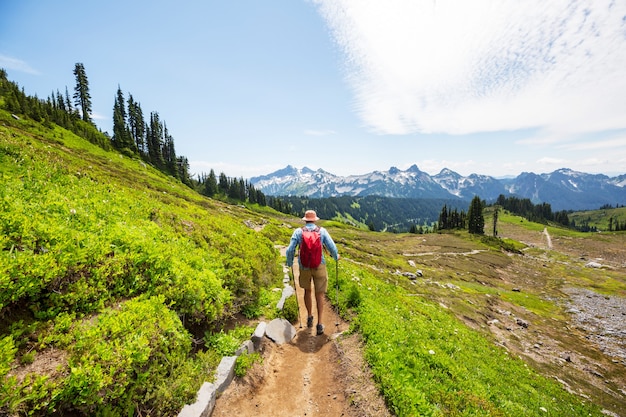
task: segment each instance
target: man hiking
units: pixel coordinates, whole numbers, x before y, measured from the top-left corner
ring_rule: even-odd
[[[307,327],[313,327],[311,280],[314,286],[318,319],[316,329],[317,336],[324,333],[323,314],[324,297],[327,289],[328,277],[322,247],[327,249],[336,262],[339,258],[336,245],[325,228],[317,226],[315,222],[319,220],[314,210],[307,210],[302,220],[306,222],[305,226],[297,229],[293,232],[290,243],[286,251],[287,266],[292,268],[296,246],[300,248],[298,259],[299,267],[299,286],[304,289],[304,301],[307,312]]]

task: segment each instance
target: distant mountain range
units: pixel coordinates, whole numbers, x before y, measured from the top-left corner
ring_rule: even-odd
[[[250,178],[250,183],[267,195],[280,196],[306,196],[312,198],[318,198],[342,196],[369,196],[373,195],[393,198],[440,199],[457,198],[468,202],[476,195],[489,202],[496,200],[499,195],[512,196],[529,199],[535,204],[546,202],[550,204],[554,211],[596,209],[604,205],[626,205],[626,174],[611,178],[602,174],[588,174],[565,168],[547,174],[523,173],[512,179],[497,179],[490,176],[474,174],[465,177],[449,169],[443,169],[439,174],[432,176],[422,171],[415,165],[405,170],[392,167],[387,171],[375,171],[364,175],[337,176],[321,169],[315,171],[306,167],[299,169],[290,165],[285,168],[264,176]]]

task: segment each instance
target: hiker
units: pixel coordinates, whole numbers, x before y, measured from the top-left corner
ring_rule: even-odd
[[[313,327],[311,280],[313,281],[315,293],[318,320],[316,328],[317,335],[324,334],[323,312],[324,299],[328,281],[326,266],[322,248],[326,248],[331,256],[337,261],[339,257],[336,245],[326,229],[315,224],[319,219],[314,210],[307,210],[302,220],[306,222],[305,226],[298,228],[293,232],[289,246],[286,251],[286,258],[288,267],[292,268],[296,246],[300,246],[300,252],[298,257],[299,269],[299,286],[304,289],[304,301],[307,312],[307,327]],[[317,259],[310,260],[311,255]],[[310,245],[316,245],[311,250]]]

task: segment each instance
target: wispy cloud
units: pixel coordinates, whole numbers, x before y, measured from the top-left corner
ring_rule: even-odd
[[[568,163],[568,161],[564,159],[559,158],[547,157],[543,157],[536,161],[536,163],[540,165],[555,166],[563,166]]]
[[[0,54],[0,68],[3,68],[7,70],[13,70],[35,75],[39,75],[39,72],[31,67],[30,65],[25,62],[21,60]]]
[[[562,147],[569,150],[584,151],[590,150],[609,149],[626,149],[626,136],[618,138],[604,140],[584,142],[585,143],[578,143],[562,145]]]
[[[92,119],[97,120],[109,120],[110,118],[100,113],[96,112],[92,112],[90,115]]]
[[[546,132],[542,137],[558,140],[572,134],[626,128],[626,99],[626,2],[607,0],[502,1],[478,0],[467,2],[448,0],[393,0],[376,2],[359,0],[315,0],[337,43],[344,52],[346,78],[354,92],[358,114],[369,127],[381,133],[396,134],[444,132],[452,134],[537,128]]]

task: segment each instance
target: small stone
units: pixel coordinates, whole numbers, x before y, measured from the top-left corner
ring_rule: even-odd
[[[524,319],[517,318],[516,321],[516,323],[520,326],[524,328],[528,328],[529,325],[527,321],[523,320]]]

